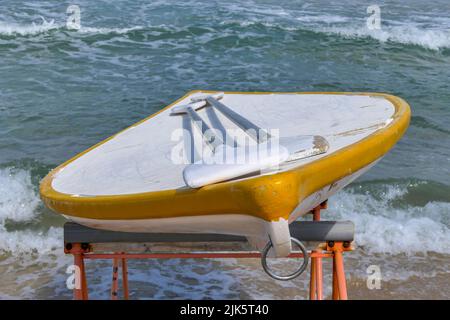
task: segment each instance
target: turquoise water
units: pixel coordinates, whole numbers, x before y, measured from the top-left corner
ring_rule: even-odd
[[[367,91],[388,92],[406,99],[412,107],[411,125],[406,135],[390,153],[364,177],[330,200],[329,217],[351,218],[357,224],[358,238],[368,264],[372,252],[382,260],[392,251],[398,256],[385,269],[396,281],[412,281],[400,256],[442,253],[440,264],[450,263],[450,126],[450,2],[441,0],[425,3],[418,1],[381,1],[381,31],[366,28],[367,8],[372,2],[346,0],[330,4],[326,1],[305,2],[301,1],[183,1],[177,2],[151,1],[76,1],[81,9],[81,30],[69,30],[66,26],[68,1],[7,1],[0,3],[0,257],[0,271],[4,286],[0,285],[0,297],[70,297],[70,292],[64,286],[64,270],[70,261],[61,257],[61,226],[64,220],[48,211],[39,200],[37,189],[40,180],[52,168],[101,140],[158,110],[193,89],[253,91]],[[277,297],[277,287],[252,294],[241,288],[237,296],[233,279],[260,272],[257,265],[245,273],[236,266],[225,264],[202,264],[210,278],[198,277],[199,284],[178,279],[176,297]],[[160,283],[156,292],[141,291],[144,297],[168,298],[172,296],[170,277],[177,279],[181,268],[176,263],[158,262],[155,269],[172,271],[162,275],[147,275],[147,281]],[[414,268],[414,277],[425,276],[424,265],[420,260]],[[214,278],[223,278],[227,285],[214,289]],[[445,269],[433,270],[438,278],[447,274]],[[106,289],[98,286],[97,297],[104,297]],[[358,270],[356,279],[363,279],[364,270]],[[444,297],[448,296],[448,276],[445,284]],[[47,279],[43,288],[37,279]],[[144,267],[136,266],[141,274]],[[412,249],[411,242],[419,242]]]

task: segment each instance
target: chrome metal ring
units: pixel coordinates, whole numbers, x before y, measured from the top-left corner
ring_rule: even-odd
[[[308,265],[308,254],[306,249],[302,242],[295,238],[291,237],[291,241],[298,245],[303,254],[303,262],[298,270],[292,273],[287,275],[277,275],[268,267],[267,262],[267,256],[270,249],[273,245],[271,241],[266,245],[262,252],[261,259],[261,263],[264,270],[268,275],[277,280],[286,281],[294,279],[300,275],[304,272]]]

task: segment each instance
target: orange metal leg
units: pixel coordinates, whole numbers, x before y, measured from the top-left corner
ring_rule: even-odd
[[[311,263],[310,282],[310,300],[316,300],[316,269],[315,264],[316,260],[315,258],[311,258]]]
[[[119,260],[118,258],[114,258],[113,261],[113,271],[112,280],[111,295],[111,299],[113,300],[117,300],[118,298],[118,274]]]
[[[320,257],[314,259],[316,259],[315,267],[316,269],[316,286],[317,296],[317,300],[323,300],[323,281],[322,262],[322,258],[318,258]]]
[[[73,290],[73,296],[75,300],[83,300],[84,296],[83,291],[83,281],[80,279],[75,279],[75,287]],[[82,277],[83,276],[82,267],[83,261],[82,254],[80,253],[75,253],[74,256],[74,262],[75,266],[77,266],[80,271],[79,275]]]
[[[310,291],[310,299],[313,300],[317,299],[318,300],[323,300],[323,280],[322,263],[322,259],[318,257],[314,258],[311,258],[311,268]],[[313,216],[313,221],[320,221],[320,210],[325,207],[320,205],[312,210]],[[321,250],[314,250],[311,252],[318,252]]]
[[[84,263],[83,251],[81,248],[80,244],[73,244],[73,249],[72,247],[71,252],[74,257],[74,265],[79,269],[79,274],[76,274],[76,277],[80,276],[80,279],[75,279],[75,287],[73,290],[73,296],[75,300],[88,300],[88,295],[86,275]]]
[[[319,207],[315,207],[312,212],[313,214],[313,221],[320,221],[320,214],[321,206],[317,206]]]
[[[346,280],[345,276],[343,258],[342,252],[342,248],[338,248],[334,253],[334,259],[337,282],[337,286],[339,290],[339,296],[341,300],[348,300],[347,293]]]
[[[335,300],[339,300],[339,290],[338,286],[336,270],[335,261],[335,260],[333,256],[333,274],[332,279],[333,283],[332,292],[332,299]]]
[[[82,255],[81,272],[81,284],[82,288],[83,300],[88,300],[88,296],[87,279],[86,274],[84,260]]]
[[[122,282],[124,298],[126,300],[130,299],[129,298],[128,279],[127,259],[124,258],[122,258]]]

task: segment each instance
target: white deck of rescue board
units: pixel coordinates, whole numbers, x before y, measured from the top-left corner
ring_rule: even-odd
[[[117,195],[149,192],[182,188],[186,187],[181,174],[185,165],[173,163],[170,158],[172,148],[181,142],[170,139],[174,130],[185,127],[190,124],[186,116],[170,116],[170,110],[166,110],[156,116],[126,130],[72,162],[55,175],[52,186],[58,192],[80,196]],[[280,138],[301,135],[322,135],[329,141],[330,148],[326,154],[300,160],[280,168],[284,170],[316,160],[362,139],[389,124],[394,113],[395,109],[392,103],[381,97],[357,95],[283,94],[226,94],[222,100],[223,103],[261,127],[267,129],[279,129]],[[236,128],[236,126],[214,109],[208,107],[199,111],[199,115],[212,127]],[[193,95],[181,100],[177,105],[188,103]]]

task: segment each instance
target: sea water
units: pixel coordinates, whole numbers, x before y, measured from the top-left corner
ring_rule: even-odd
[[[365,91],[388,92],[406,99],[412,107],[411,125],[405,136],[387,156],[364,176],[330,199],[324,218],[355,221],[357,251],[346,254],[350,298],[448,298],[450,294],[450,126],[450,2],[443,0],[426,2],[420,1],[320,1],[158,1],[21,1],[3,0],[0,5],[0,298],[70,298],[72,293],[66,285],[71,258],[64,255],[62,247],[62,227],[64,219],[45,208],[38,196],[39,182],[52,168],[105,138],[160,109],[192,89],[255,91]],[[290,282],[278,282],[265,275],[258,260],[173,260],[131,261],[129,267],[132,298],[252,298],[301,299],[307,296],[308,283],[305,275]],[[87,263],[91,298],[108,298],[111,275],[109,261]],[[79,20],[73,18],[73,3],[79,6]],[[379,286],[370,286],[375,271],[379,277]],[[325,293],[330,294],[330,279],[327,275]]]

